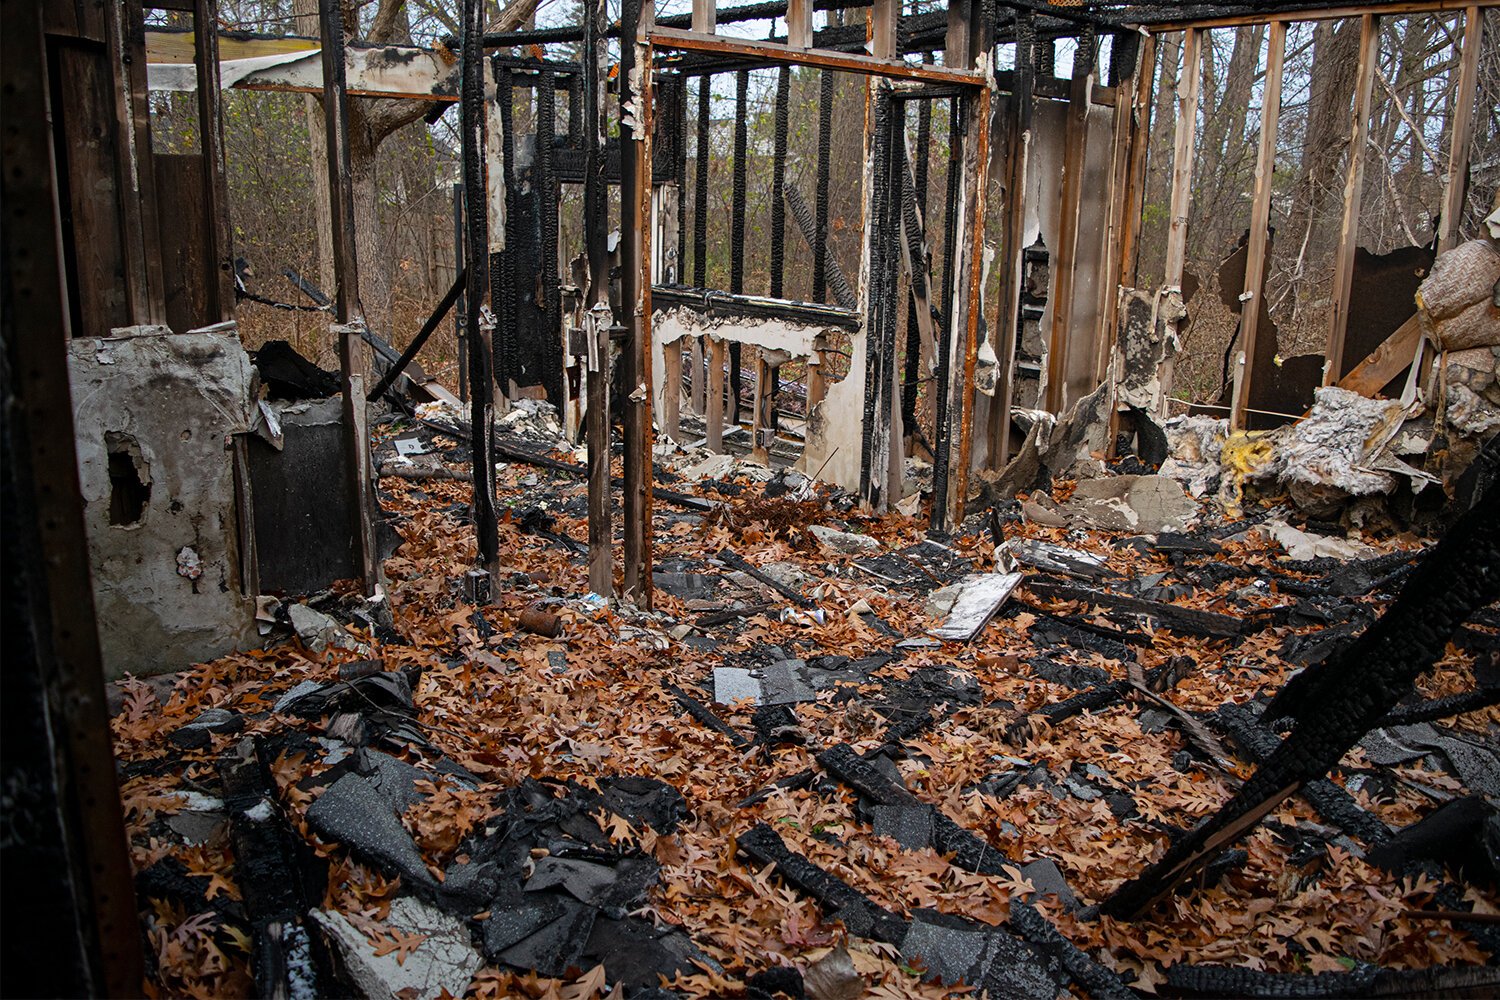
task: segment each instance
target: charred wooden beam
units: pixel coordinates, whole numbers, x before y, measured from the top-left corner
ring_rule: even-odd
[[[736,851],[762,867],[774,865],[779,878],[816,901],[829,917],[841,920],[851,934],[897,945],[904,939],[908,927],[907,922],[801,855],[790,850],[778,834],[766,824],[759,824],[736,838]]]
[[[295,854],[299,839],[281,810],[270,775],[260,756],[257,737],[247,737],[218,762],[234,855],[236,880],[251,925],[253,973],[258,994],[279,1000],[321,996],[313,939],[305,920],[308,910],[322,901],[323,889],[306,885]]]
[[[463,293],[467,283],[467,272],[461,267],[454,282],[407,348],[387,370],[375,387],[371,389],[365,399],[369,402],[373,402],[383,396],[414,358]]]
[[[489,577],[491,594],[499,576],[499,552],[495,497],[491,402],[494,389],[492,344],[481,322],[487,295],[490,263],[485,162],[487,121],[481,39],[485,6],[478,0],[465,0],[463,8],[462,81],[461,113],[462,129],[462,163],[466,206],[466,267],[467,337],[469,344],[469,370],[472,477],[471,515],[475,526],[479,562]],[[323,0],[336,6],[339,0]]]
[[[1169,848],[1164,857],[1122,887],[1104,904],[1104,912],[1116,917],[1137,914],[1168,893],[1253,826],[1284,799],[1322,776],[1410,690],[1413,681],[1443,655],[1448,640],[1475,611],[1500,599],[1500,490],[1489,490],[1422,559],[1391,607],[1356,642],[1324,665],[1305,672],[1304,704],[1318,707],[1317,715],[1308,714],[1219,814],[1209,818]]]
[[[1033,578],[1026,580],[1026,585],[1035,596],[1051,599],[1080,602],[1152,618],[1161,626],[1177,632],[1212,639],[1239,638],[1264,626],[1262,621],[1179,607],[1172,604]]]

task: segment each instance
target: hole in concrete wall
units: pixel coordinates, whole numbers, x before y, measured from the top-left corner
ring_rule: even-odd
[[[106,437],[110,491],[109,523],[115,526],[132,526],[140,522],[151,495],[150,467],[143,456],[138,442],[128,435],[111,432]]]

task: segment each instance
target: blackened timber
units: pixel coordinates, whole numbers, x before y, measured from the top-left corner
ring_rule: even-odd
[[[820,76],[818,141],[817,152],[813,249],[813,278],[812,297],[819,302],[826,301],[828,273],[828,234],[832,115],[835,92],[835,79],[833,71],[824,69]],[[840,298],[841,304],[851,307]]]
[[[1378,846],[1391,838],[1391,830],[1384,822],[1361,807],[1347,791],[1329,779],[1321,778],[1306,782],[1300,793],[1323,819],[1372,846]],[[1243,705],[1226,704],[1215,713],[1213,722],[1237,744],[1246,758],[1259,766],[1278,750],[1281,741],[1270,731]]]
[[[748,749],[752,743],[722,720],[698,700],[693,698],[678,686],[671,683],[664,683],[664,687],[673,697],[682,709],[699,722],[728,739],[738,749]]]
[[[922,340],[918,314],[919,297],[915,282],[918,274],[927,275],[925,261],[918,262],[921,242],[916,232],[909,232],[907,236],[909,243],[915,239],[916,248],[912,255],[913,284],[908,298],[906,351],[902,390],[902,423],[908,437],[916,430],[916,406],[918,394]],[[903,219],[910,213],[912,228],[916,229],[919,221],[926,218],[928,186],[931,155],[931,101],[918,101],[917,126],[910,212],[903,204]],[[924,53],[923,62],[931,62],[931,54]],[[927,307],[924,295],[920,304]]]
[[[1123,983],[1118,974],[1098,963],[1069,940],[1036,908],[1021,898],[1011,898],[1008,924],[1019,936],[1059,961],[1086,995],[1104,1000],[1134,1000],[1138,995]]]
[[[924,808],[931,812],[933,847],[941,854],[952,855],[951,864],[964,870],[981,874],[1002,874],[1010,859],[1001,851],[959,825],[938,808],[920,799],[846,744],[839,744],[817,755],[818,762],[824,769],[864,797],[880,805]]]
[[[821,231],[812,211],[794,182],[784,186],[784,196],[802,235],[815,257],[823,262],[822,280],[823,288],[818,288],[819,274],[815,268],[813,296],[816,303],[822,303],[826,297],[827,291],[831,290],[839,307],[852,314],[858,310],[858,301],[836,258],[826,254],[826,203],[823,208],[825,219]]]
[[[1180,884],[1306,783],[1322,776],[1408,692],[1414,680],[1443,655],[1449,638],[1475,611],[1500,599],[1500,490],[1491,489],[1426,553],[1392,605],[1358,640],[1319,669],[1306,690],[1305,704],[1319,707],[1316,715],[1309,713],[1223,809],[1172,845],[1162,859],[1119,889],[1103,906],[1110,916],[1136,915]]]
[[[650,311],[650,237],[652,77],[650,48],[640,34],[650,30],[654,7],[652,0],[623,0],[620,28],[621,36],[618,84],[620,108],[635,108],[635,114],[622,114],[619,126],[621,141],[621,300],[629,338],[623,354],[626,386],[651,386]],[[626,596],[649,608],[652,583],[650,568],[650,466],[651,450],[650,391],[629,394],[624,404],[623,588]]]
[[[584,229],[589,278],[585,332],[588,342],[587,360],[588,442],[587,490],[588,496],[589,580],[591,591],[606,596],[613,595],[612,512],[610,490],[610,456],[611,422],[608,418],[611,353],[608,330],[614,324],[609,305],[608,203],[604,177],[602,105],[605,50],[598,37],[605,0],[584,0],[583,90],[581,102],[584,149]]]
[[[563,381],[563,341],[560,269],[558,245],[559,184],[553,165],[553,153],[556,142],[556,89],[553,83],[553,74],[550,68],[542,71],[542,85],[536,93],[536,137],[533,176],[539,211],[539,265],[541,293],[538,311],[535,353],[539,355],[541,383],[549,401],[559,413],[564,412],[566,399]]]
[[[1448,718],[1500,704],[1500,685],[1483,687],[1472,691],[1420,702],[1411,705],[1395,708],[1381,719],[1376,727],[1381,728],[1433,721]]]
[[[744,292],[745,245],[747,220],[748,120],[748,70],[741,70],[736,75],[735,115],[733,134],[733,157],[731,203],[730,291],[736,295]],[[735,340],[729,343],[729,419],[731,424],[738,425],[740,420],[742,381],[742,345]]]
[[[366,398],[370,403],[380,398],[392,385],[414,358],[462,294],[467,282],[467,272],[461,267],[454,282],[407,348],[389,368],[375,387],[371,389]]]
[[[720,561],[741,572],[785,597],[801,607],[812,607],[815,602],[799,593],[799,592],[762,572],[732,550],[724,547],[716,556]]]
[[[699,80],[698,107],[695,154],[694,221],[694,280],[699,287],[708,287],[706,244],[708,215],[707,211],[709,180],[709,142],[711,119],[711,93],[712,77],[706,75]]]
[[[368,441],[357,432],[363,421],[355,408],[365,406],[363,393],[356,390],[363,374],[356,341],[356,331],[364,328],[364,316],[360,300],[355,231],[353,186],[350,159],[343,17],[339,0],[320,0],[325,122],[327,141],[334,272],[336,281],[335,314],[339,327],[339,344],[342,385],[342,412],[346,452],[346,472],[351,484],[350,528],[360,556],[360,568],[366,593],[373,594],[380,583],[380,568],[371,521],[371,485],[365,474],[368,469]]]
[[[1261,623],[1218,613],[1178,607],[1172,604],[1033,578],[1026,580],[1026,586],[1036,596],[1050,599],[1081,602],[1153,618],[1161,626],[1178,632],[1212,639],[1239,638],[1257,629]]]
[[[771,210],[771,259],[769,295],[778,300],[783,297],[785,262],[785,208],[784,193],[789,122],[790,66],[784,65],[779,68],[774,110],[774,123]]]
[[[780,879],[817,901],[829,918],[841,920],[851,934],[897,945],[905,938],[908,924],[893,913],[880,906],[840,879],[790,849],[773,829],[765,824],[759,824],[736,838],[736,850],[761,867],[774,865],[776,874]]]
[[[467,338],[469,342],[469,371],[472,466],[471,516],[474,521],[479,562],[489,576],[491,594],[499,573],[499,553],[495,498],[491,403],[494,384],[491,367],[494,360],[481,326],[481,311],[486,300],[490,261],[485,168],[486,122],[482,45],[484,6],[481,0],[465,0],[463,8],[463,31],[460,110],[466,211]],[[336,7],[339,0],[324,0]]]
[[[951,456],[951,430],[949,418],[952,374],[952,350],[957,314],[953,307],[958,234],[957,229],[963,152],[961,148],[963,133],[959,115],[961,103],[958,98],[949,101],[949,158],[946,173],[944,240],[942,267],[942,293],[932,392],[935,403],[935,415],[933,441],[933,487],[930,514],[931,526],[938,528],[946,524]]]
[[[495,380],[502,391],[508,393],[512,382],[517,380],[520,368],[518,325],[520,321],[519,302],[522,284],[517,273],[518,246],[522,229],[520,223],[521,201],[517,171],[514,129],[514,100],[511,70],[502,66],[494,68],[495,100],[499,109],[501,160],[504,208],[502,249],[495,256],[494,297],[498,320],[499,335],[494,345]],[[520,255],[523,265],[529,267],[535,264],[535,253]],[[527,198],[529,209],[536,199]]]
[[[237,882],[251,926],[253,976],[260,996],[280,998],[316,997],[320,992],[310,932],[304,921],[308,910],[322,900],[323,888],[306,886],[297,862],[295,845],[300,842],[278,805],[276,792],[265,763],[260,759],[257,737],[247,737],[218,762],[234,855]]]

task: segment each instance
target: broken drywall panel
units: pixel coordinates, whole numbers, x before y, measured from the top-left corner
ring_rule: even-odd
[[[1064,381],[1061,409],[1065,410],[1074,401],[1092,392],[1097,386],[1096,375],[1100,353],[1099,339],[1103,332],[1100,311],[1099,283],[1105,271],[1105,238],[1108,227],[1090,224],[1089,220],[1107,216],[1113,146],[1113,108],[1091,104],[1088,111],[1079,227],[1073,262],[1072,301],[1063,375]],[[1068,262],[1059,262],[1053,270],[1055,275]]]
[[[744,344],[756,347],[766,354],[769,363],[779,365],[791,360],[802,360],[814,364],[819,351],[825,347],[828,338],[837,328],[794,319],[751,316],[712,316],[686,305],[654,310],[651,326],[654,357],[661,358],[669,345],[680,344],[683,338],[706,336],[712,340]],[[654,387],[654,413],[665,413],[666,378],[656,377]],[[840,485],[851,486],[846,482],[835,479]]]
[[[795,468],[803,474],[853,490],[859,489],[862,440],[862,422],[857,416],[863,412],[867,343],[865,331],[850,335],[851,357],[846,378],[828,385],[825,398],[808,413],[805,448]]]
[[[1177,346],[1175,330],[1178,323],[1187,317],[1187,312],[1180,291],[1162,289],[1156,293],[1130,288],[1120,288],[1116,343],[1113,351],[1112,374],[1118,408],[1134,406],[1149,413],[1161,413],[1163,389],[1160,376],[1163,364],[1175,355]]]
[[[163,673],[258,644],[254,596],[241,593],[233,457],[226,445],[228,435],[248,431],[252,412],[250,360],[234,331],[76,339],[71,342],[69,360],[80,478],[103,657],[107,675]]]
[[[943,624],[927,631],[929,635],[946,641],[969,642],[988,624],[1022,579],[1023,573],[1002,573],[971,574],[952,586],[958,590]]]

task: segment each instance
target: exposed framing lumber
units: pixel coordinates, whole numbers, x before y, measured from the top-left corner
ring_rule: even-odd
[[[223,124],[220,106],[218,32],[218,0],[194,0],[195,58],[199,84],[197,98],[201,139],[204,202],[200,209],[206,216],[212,271],[207,290],[210,296],[208,323],[232,320],[236,301],[228,191],[224,154]]]
[[[1478,66],[1482,40],[1483,18],[1479,6],[1471,4],[1465,8],[1465,20],[1454,114],[1450,129],[1450,156],[1445,181],[1440,217],[1437,250],[1441,253],[1453,248],[1457,244],[1466,201],[1474,109],[1477,94]]]
[[[873,56],[822,49],[796,49],[776,43],[760,42],[715,35],[703,35],[679,29],[657,27],[650,37],[651,46],[658,49],[693,51],[738,57],[753,61],[812,66],[872,76],[969,85],[984,85],[983,74],[930,65],[912,65],[892,59],[883,59]]]
[[[347,473],[352,482],[353,511],[351,528],[355,538],[365,592],[372,595],[380,583],[381,574],[370,517],[372,499],[367,437],[362,432],[365,405],[358,333],[365,321],[358,295],[358,267],[355,236],[352,177],[350,166],[342,9],[338,0],[320,0],[320,25],[323,39],[322,58],[334,259],[336,328],[339,342]]]
[[[1033,106],[1034,56],[1030,43],[1035,35],[1029,31],[1023,36],[1031,41],[1018,42],[1014,83],[1010,101],[1011,118],[1005,152],[1005,229],[1002,246],[1005,257],[1002,267],[1000,301],[997,306],[997,353],[999,362],[997,404],[993,412],[990,448],[993,468],[1001,468],[1009,461],[1011,449],[1011,410],[1013,398],[1014,362],[1020,316],[1025,200],[1025,187],[1028,174]]]
[[[711,35],[716,33],[717,19],[717,0],[692,0],[691,21],[691,31]]]
[[[1423,338],[1419,314],[1414,314],[1336,384],[1341,387],[1371,398],[1413,362]]]
[[[956,525],[962,521],[967,500],[975,406],[975,372],[977,359],[982,283],[991,108],[991,93],[986,88],[965,99],[968,109],[965,143],[964,168],[971,178],[964,195],[959,232],[969,231],[971,238],[967,263],[962,267],[956,289],[967,289],[963,349],[964,371],[956,417],[959,422],[958,452],[948,499],[946,526]]]
[[[1230,427],[1243,430],[1252,387],[1257,328],[1261,314],[1265,307],[1263,289],[1265,277],[1274,165],[1282,89],[1287,21],[1274,21],[1269,25],[1267,66],[1265,72],[1259,144],[1255,169],[1245,283],[1245,297],[1240,323],[1239,353],[1241,369],[1231,409]]]
[[[712,453],[723,453],[724,405],[724,370],[728,355],[727,342],[718,338],[708,337],[708,352],[709,357],[707,379],[706,418],[706,446]]]
[[[1405,0],[1396,2],[1296,9],[1271,12],[1250,13],[1192,19],[1166,20],[1144,25],[1149,32],[1158,33],[1196,29],[1231,28],[1269,24],[1344,19],[1359,17],[1377,8],[1381,16],[1396,16],[1446,12],[1466,9],[1471,5],[1468,0]]]
[[[1192,28],[1185,32],[1181,49],[1182,68],[1178,78],[1174,152],[1164,284],[1166,290],[1180,292],[1185,264],[1196,137],[1196,127],[1201,77],[1200,53],[1204,29]],[[1166,416],[1174,379],[1174,365],[1170,355],[1159,371],[1162,388],[1160,416]],[[1166,337],[1177,338],[1177,320],[1167,324]]]
[[[116,145],[118,175],[132,180],[119,198],[126,293],[134,323],[165,323],[165,290],[158,215],[146,207],[156,205],[154,158],[143,153],[150,148],[148,81],[140,40],[143,17],[141,4],[135,1],[104,5],[109,55],[119,85],[114,88],[119,141]],[[217,80],[217,65],[212,68]]]
[[[623,528],[624,595],[649,610],[652,598],[651,553],[652,359],[652,194],[653,48],[654,0],[625,0],[621,21],[620,96],[621,112],[620,131],[623,153],[621,162],[622,296],[630,332],[627,350],[627,385],[632,386],[625,403],[625,438]]]
[[[814,9],[813,0],[789,0],[786,18],[788,29],[788,44],[790,48],[805,50],[812,46],[814,33],[813,18]]]
[[[1105,273],[1100,283],[1099,314],[1102,320],[1096,364],[1096,382],[1103,382],[1108,376],[1111,356],[1116,342],[1120,288],[1123,284],[1133,285],[1140,217],[1143,211],[1145,154],[1149,142],[1152,86],[1154,79],[1157,39],[1153,36],[1141,40],[1132,99],[1117,101],[1114,121],[1115,141],[1110,200],[1113,209],[1105,242]]]
[[[1352,289],[1353,271],[1361,209],[1366,144],[1379,51],[1379,19],[1367,12],[1361,18],[1360,39],[1349,147],[1349,160],[1346,170],[1341,230],[1336,254],[1323,385],[1333,384],[1341,379]]]
[[[1065,405],[1065,380],[1072,320],[1076,262],[1083,191],[1082,179],[1087,147],[1089,92],[1095,76],[1091,58],[1084,61],[1085,47],[1081,44],[1077,54],[1071,84],[1064,150],[1058,229],[1058,247],[1053,259],[1051,292],[1052,322],[1048,344],[1045,408],[1058,414]]]
[[[870,52],[875,59],[886,61],[899,60],[897,35],[902,6],[901,0],[874,0],[869,12],[870,24]]]

